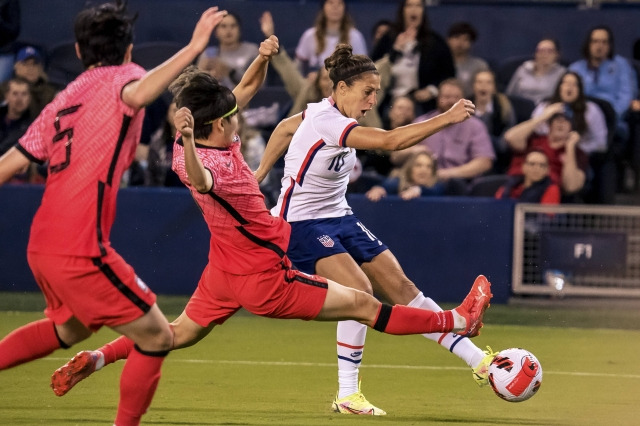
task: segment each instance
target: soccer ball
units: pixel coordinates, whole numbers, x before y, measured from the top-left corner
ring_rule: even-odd
[[[492,361],[489,367],[489,383],[496,394],[501,398],[510,402],[519,402],[524,401],[532,397],[539,389],[541,385],[543,375],[541,365],[535,356],[527,350],[519,348],[511,348],[500,351]]]

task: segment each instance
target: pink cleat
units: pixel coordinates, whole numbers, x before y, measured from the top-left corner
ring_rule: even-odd
[[[469,293],[460,305],[454,310],[466,319],[466,330],[455,333],[467,337],[474,337],[478,335],[483,325],[482,320],[484,312],[490,305],[490,300],[492,296],[490,283],[484,275],[479,275],[476,279]]]
[[[54,372],[51,378],[51,387],[57,396],[63,396],[69,391],[78,383],[93,373],[96,367],[96,363],[99,358],[99,352],[91,351],[82,351],[77,354],[68,362]]]

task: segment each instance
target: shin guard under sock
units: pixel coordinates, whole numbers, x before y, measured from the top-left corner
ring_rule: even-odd
[[[453,315],[451,311],[443,311],[437,312],[409,307],[401,305],[392,306],[385,304],[381,304],[379,311],[374,324],[373,328],[384,333],[397,335],[420,334],[437,332],[441,333],[453,330]]]
[[[67,347],[58,337],[55,327],[54,322],[49,319],[43,319],[23,326],[15,330],[0,341],[0,370],[7,369],[45,356],[60,348]]]
[[[147,410],[151,402],[159,381],[161,374],[161,366],[169,351],[157,352],[144,352],[135,347],[130,353],[121,374],[120,383],[120,397],[115,425],[120,426],[138,426],[142,416]]]

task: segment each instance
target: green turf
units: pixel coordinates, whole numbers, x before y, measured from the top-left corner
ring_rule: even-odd
[[[640,393],[640,332],[637,325],[637,311],[610,310],[609,315],[629,329],[567,327],[594,310],[551,309],[491,306],[482,335],[473,340],[480,346],[489,344],[495,349],[518,346],[532,350],[542,363],[544,374],[542,389],[534,398],[523,403],[507,403],[498,398],[488,389],[480,389],[472,382],[470,372],[461,361],[436,345],[419,336],[388,336],[369,331],[362,372],[364,392],[370,400],[389,412],[385,418],[364,418],[332,414],[328,408],[336,390],[335,345],[335,326],[330,323],[309,323],[263,319],[244,314],[233,318],[194,347],[171,353],[164,366],[163,376],[150,411],[144,418],[146,424],[169,425],[407,425],[438,424],[601,425],[636,425],[640,416],[638,401]],[[4,392],[0,402],[0,424],[5,425],[77,425],[110,424],[114,416],[118,395],[118,378],[123,362],[109,366],[80,384],[65,397],[57,398],[48,387],[49,374],[79,349],[96,347],[116,336],[110,330],[103,330],[76,348],[57,352],[47,358],[0,373]],[[0,337],[23,324],[41,317],[37,312],[1,312],[0,317]],[[507,319],[528,325],[507,325]],[[176,300],[176,313],[181,309]]]

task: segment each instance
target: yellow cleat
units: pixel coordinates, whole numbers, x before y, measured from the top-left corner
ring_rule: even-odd
[[[340,399],[337,398],[338,394],[336,394],[336,398],[333,402],[332,407],[333,411],[339,413],[346,414],[365,415],[382,416],[387,414],[386,412],[370,403],[365,397],[360,390],[360,384],[359,382],[358,392],[355,393]]]
[[[477,384],[481,387],[487,386],[489,383],[488,377],[489,373],[489,366],[495,357],[499,352],[492,352],[491,347],[487,346],[487,350],[483,352],[486,354],[480,362],[475,368],[472,368],[472,374],[473,378]]]

